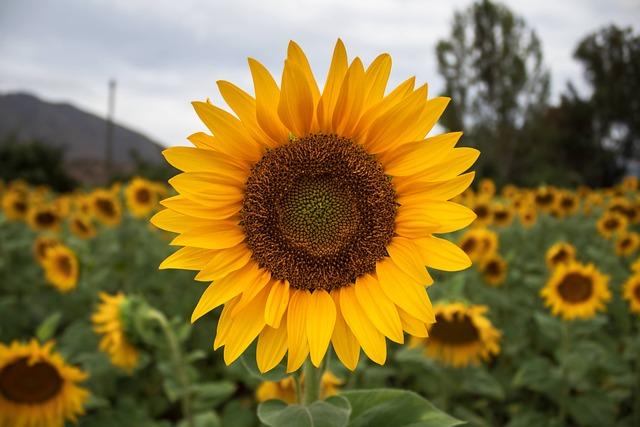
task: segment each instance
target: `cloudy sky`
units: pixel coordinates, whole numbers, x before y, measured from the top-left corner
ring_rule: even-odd
[[[250,76],[246,66],[246,57],[252,56],[264,63],[275,75],[279,75],[288,40],[295,39],[305,49],[314,68],[324,77],[336,37],[345,40],[350,57],[359,56],[368,61],[384,50],[393,56],[392,84],[410,75],[430,84],[430,93],[438,93],[443,84],[436,71],[434,48],[437,40],[447,36],[454,12],[470,5],[470,0],[432,1],[428,0],[236,0],[223,2],[216,0],[0,0],[0,92],[27,91],[51,101],[65,101],[99,115],[106,114],[107,80],[114,77],[118,83],[116,120],[145,134],[166,145],[184,144],[186,136],[202,128],[191,108],[190,101],[209,97],[218,102],[214,81],[221,79],[235,82],[250,91]],[[521,0],[505,2],[536,29],[542,40],[546,62],[552,73],[552,91],[556,98],[568,80],[582,80],[580,68],[571,56],[577,41],[591,30],[612,23],[625,26],[640,23],[640,0]]]

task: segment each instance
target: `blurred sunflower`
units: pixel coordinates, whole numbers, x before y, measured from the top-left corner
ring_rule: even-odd
[[[89,216],[79,213],[75,213],[69,216],[68,221],[71,232],[75,235],[83,239],[88,239],[94,237],[96,234],[96,230]]]
[[[489,199],[483,197],[475,198],[472,208],[476,216],[476,221],[475,219],[474,225],[479,226],[485,226],[491,224],[492,218],[492,214],[491,205]]]
[[[621,188],[625,191],[629,191],[629,192],[638,190],[638,177],[634,176],[627,176],[622,180],[621,184]]]
[[[34,242],[33,247],[33,252],[38,263],[43,266],[49,250],[54,247],[60,245],[61,243],[59,239],[55,237],[42,235],[37,237]]]
[[[424,352],[428,357],[438,360],[444,364],[459,368],[471,365],[477,365],[482,360],[486,361],[500,352],[500,331],[496,329],[485,315],[489,308],[483,305],[476,305],[466,306],[461,303],[451,303],[434,305],[436,322],[430,326],[427,339],[412,338],[410,345],[414,347],[424,347]]]
[[[75,289],[77,283],[79,270],[77,257],[71,249],[61,244],[46,249],[46,255],[43,264],[47,281],[59,291],[65,293]]]
[[[460,247],[469,257],[473,262],[480,261],[497,251],[498,247],[498,238],[496,233],[485,228],[474,228],[464,233],[458,243]]]
[[[122,208],[117,196],[117,192],[111,190],[97,189],[91,193],[91,201],[92,213],[99,221],[108,226],[114,226],[119,224],[121,220]]]
[[[15,341],[8,346],[0,343],[0,426],[7,427],[63,427],[65,420],[75,422],[78,416],[84,414],[84,407],[89,395],[87,390],[77,385],[87,378],[87,374],[79,369],[67,364],[61,356],[52,350],[53,342],[40,345],[35,339],[26,345]]]
[[[299,403],[298,392],[294,378],[290,376],[278,381],[265,381],[260,384],[256,391],[256,401],[261,402],[273,399],[281,400],[289,404]],[[338,388],[343,382],[329,371],[325,371],[321,379],[321,384],[320,399],[323,400],[338,393]],[[304,384],[304,376],[301,376],[301,384]]]
[[[535,192],[534,197],[534,201],[537,207],[541,210],[545,212],[550,212],[556,204],[557,196],[557,192],[554,188],[545,186],[538,188]]]
[[[549,269],[551,270],[555,269],[558,265],[563,264],[568,264],[574,262],[576,259],[576,250],[574,246],[568,243],[564,242],[558,242],[550,247],[547,251],[545,257],[546,263]]]
[[[478,189],[478,193],[482,196],[489,198],[493,197],[496,191],[496,187],[494,181],[489,178],[484,178],[479,181]]]
[[[454,148],[462,133],[456,132],[423,139],[440,116],[450,99],[440,97],[427,100],[427,85],[414,89],[415,78],[410,78],[385,96],[392,58],[380,54],[366,70],[358,57],[349,65],[343,43],[338,40],[323,92],[319,90],[304,52],[294,42],[290,42],[280,88],[259,61],[249,60],[257,98],[226,82],[217,82],[222,95],[238,118],[207,102],[194,102],[195,111],[215,136],[199,133],[188,138],[197,148],[175,147],[163,151],[169,163],[185,172],[169,180],[179,194],[161,202],[167,208],[154,216],[151,222],[160,228],[181,234],[171,243],[184,247],[164,261],[160,268],[181,268],[201,270],[196,279],[215,282],[206,289],[192,315],[194,321],[224,303],[213,348],[224,346],[224,358],[227,365],[237,359],[257,336],[257,364],[262,372],[272,369],[288,353],[288,371],[298,370],[309,354],[312,364],[319,366],[331,341],[339,359],[351,370],[357,365],[361,345],[367,357],[380,364],[386,361],[386,337],[402,344],[404,331],[420,334],[435,319],[425,287],[433,282],[424,265],[449,271],[467,268],[471,261],[456,245],[432,235],[465,228],[476,217],[470,209],[448,201],[465,190],[473,180],[473,173],[461,174],[475,162],[479,151],[469,148]]]
[[[152,210],[156,207],[158,197],[153,183],[141,178],[136,177],[128,184],[125,190],[125,196],[129,210],[134,217],[142,218],[150,214]]]
[[[640,314],[640,274],[636,273],[627,279],[623,286],[623,297],[628,301],[630,308],[631,312]]]
[[[609,278],[598,271],[593,264],[585,265],[574,262],[569,264],[561,264],[555,269],[546,285],[541,291],[541,295],[545,300],[545,305],[551,308],[552,314],[561,316],[566,320],[571,320],[577,318],[592,318],[598,310],[604,311],[605,305],[611,298],[608,283]]]
[[[616,212],[607,211],[599,219],[596,224],[599,233],[605,238],[609,238],[619,233],[626,231],[628,224],[626,217]]]
[[[35,231],[57,231],[59,230],[62,219],[54,206],[39,204],[31,207],[28,211],[27,216],[27,220],[31,228]]]
[[[513,200],[518,197],[519,193],[519,189],[514,185],[512,184],[508,184],[503,187],[501,191],[502,197],[503,197],[508,200]]]
[[[101,350],[107,353],[113,365],[123,369],[130,374],[137,364],[139,359],[139,352],[127,339],[123,318],[123,312],[126,308],[128,301],[124,294],[120,292],[113,296],[100,291],[99,295],[101,302],[91,319],[94,326],[94,331],[102,336],[99,346]]]
[[[493,286],[499,286],[504,282],[507,276],[508,268],[506,261],[498,254],[494,252],[494,253],[483,259],[480,266],[480,270],[486,283]]]
[[[640,246],[640,235],[636,232],[631,232],[627,231],[618,235],[615,245],[615,250],[617,255],[626,257],[632,255],[637,251]]]
[[[631,271],[638,273],[640,273],[640,256],[637,260],[632,263],[631,267]]]
[[[574,214],[579,208],[579,201],[576,195],[569,191],[564,191],[559,193],[557,204],[557,208],[561,217],[566,217]]]
[[[633,223],[637,222],[638,218],[634,203],[626,197],[614,197],[609,203],[607,210],[610,212],[618,213],[626,218],[629,223]]]
[[[15,189],[10,189],[4,193],[2,197],[2,207],[5,217],[10,220],[20,220],[25,218],[28,210],[28,199],[27,195],[24,191]]]
[[[492,217],[492,223],[497,226],[504,227],[510,226],[513,220],[514,213],[512,208],[510,206],[500,203],[496,203],[491,207]]]
[[[537,221],[537,210],[533,204],[528,204],[530,205],[522,206],[518,211],[518,215],[520,222],[524,228],[529,229],[535,225]]]

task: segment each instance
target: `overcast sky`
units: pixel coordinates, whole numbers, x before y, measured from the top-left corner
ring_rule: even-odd
[[[359,55],[367,62],[383,51],[393,56],[392,84],[413,75],[430,84],[430,93],[436,94],[444,85],[437,73],[434,50],[437,40],[448,35],[453,13],[471,4],[470,0],[324,0],[236,0],[232,1],[162,0],[0,0],[0,92],[28,91],[50,101],[66,101],[99,115],[106,113],[107,82],[111,77],[118,81],[116,120],[166,145],[184,144],[186,135],[204,129],[191,109],[190,101],[210,97],[219,103],[215,87],[216,79],[229,80],[248,90],[252,90],[245,57],[251,56],[261,61],[279,78],[288,40],[294,39],[305,49],[315,70],[323,81],[335,41],[339,36],[345,41],[350,58]],[[571,56],[575,45],[587,32],[612,23],[624,26],[640,23],[640,0],[522,0],[505,2],[535,29],[542,40],[546,63],[552,73],[552,91],[555,100],[568,80],[581,81],[581,70]]]

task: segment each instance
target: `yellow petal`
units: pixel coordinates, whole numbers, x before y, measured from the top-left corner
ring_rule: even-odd
[[[230,327],[232,323],[233,316],[231,314],[234,308],[236,303],[239,301],[239,297],[235,297],[235,298],[226,303],[218,320],[216,335],[213,348],[216,350],[225,344],[227,338],[229,334]]]
[[[307,136],[312,128],[315,107],[309,85],[304,73],[298,64],[286,59],[283,72],[280,99],[278,106],[278,113],[281,121],[297,138]]]
[[[386,344],[384,336],[378,331],[374,325],[368,318],[366,313],[362,308],[359,303],[353,286],[345,286],[340,289],[340,308],[344,319],[362,347],[363,350],[371,360],[381,365],[386,361]]]
[[[265,269],[261,269],[262,273],[258,279],[254,281],[251,285],[244,290],[240,299],[236,305],[232,314],[233,315],[237,314],[241,310],[263,290],[271,281],[271,273]]]
[[[366,92],[367,94],[364,109],[366,110],[380,102],[383,98],[391,70],[392,62],[390,55],[386,54],[381,54],[372,62],[365,72],[365,76],[367,88]]]
[[[224,347],[224,362],[228,365],[234,362],[246,349],[262,330],[265,326],[263,315],[255,315],[263,310],[268,295],[268,291],[265,289],[244,309],[233,318]]]
[[[256,60],[249,58],[249,65],[254,83],[256,104],[256,115],[257,121],[262,129],[275,141],[281,144],[289,142],[289,132],[281,122],[278,116],[278,105],[280,97],[280,91],[275,81],[267,69]]]
[[[439,163],[431,167],[420,172],[419,174],[405,177],[399,177],[395,180],[398,182],[429,181],[444,180],[453,178],[469,169],[475,162],[480,154],[478,150],[467,147],[455,148]]]
[[[334,133],[346,137],[351,137],[357,123],[362,113],[366,95],[365,92],[364,67],[360,59],[356,58],[346,72],[336,103],[332,119],[332,128]]]
[[[155,214],[150,220],[151,223],[158,228],[168,231],[178,233],[186,231],[194,227],[205,227],[216,223],[206,219],[192,217],[177,212],[170,209],[163,209]]]
[[[197,132],[187,137],[188,140],[197,148],[209,150],[218,151],[217,146],[218,148],[219,144],[214,136],[207,134],[203,132]]]
[[[303,51],[298,44],[291,40],[288,45],[287,58],[298,65],[304,76],[311,92],[314,106],[316,105],[320,96],[318,86],[307,58]]]
[[[428,331],[425,323],[410,315],[406,312],[400,308],[398,308],[398,312],[401,320],[403,329],[409,334],[416,337],[428,337]]]
[[[181,195],[191,200],[208,206],[215,207],[222,203],[232,203],[240,201],[244,198],[243,188],[244,184],[237,181],[236,177],[230,176],[225,176],[213,173],[181,173],[170,179],[169,182]]]
[[[386,248],[392,261],[405,273],[413,278],[418,284],[429,285],[433,283],[433,280],[428,273],[416,247],[412,240],[397,235]]]
[[[240,269],[248,264],[251,257],[251,251],[242,243],[231,248],[215,251],[209,262],[195,278],[195,280],[202,281],[214,281],[219,280],[226,276],[232,272]]]
[[[422,209],[427,213],[426,218],[430,218],[435,221],[439,219],[440,224],[433,233],[446,233],[462,229],[472,223],[475,219],[476,215],[471,209],[459,204],[448,201],[423,201],[417,209]]]
[[[306,319],[307,334],[308,338],[310,353],[310,360],[318,368],[327,350],[332,334],[335,323],[336,313],[335,305],[330,295],[325,290],[315,290],[310,297]]]
[[[241,227],[236,223],[229,221],[218,221],[210,226],[193,228],[176,237],[170,245],[187,246],[206,249],[225,249],[236,245],[244,240],[244,233]]]
[[[411,181],[395,183],[396,192],[401,196],[397,199],[399,204],[405,206],[411,206],[412,202],[418,198],[436,200],[448,200],[455,197],[465,191],[472,182],[475,176],[475,172],[470,172],[451,179],[436,181]]]
[[[160,204],[163,206],[179,213],[193,217],[215,220],[226,219],[240,212],[242,205],[241,200],[235,201],[225,201],[207,202],[210,204],[202,204],[197,201],[192,200],[183,195],[177,195],[161,201]]]
[[[317,116],[320,131],[326,133],[332,133],[332,118],[335,107],[346,72],[348,67],[346,50],[342,41],[338,38],[334,51],[330,67],[322,94],[318,103]]]
[[[271,288],[267,301],[264,313],[266,324],[275,328],[279,328],[283,316],[286,311],[289,304],[290,286],[288,281],[284,280],[279,280],[274,282],[273,286]]]
[[[452,150],[461,136],[462,132],[454,132],[440,135],[421,141],[406,143],[390,151],[383,153],[379,156],[380,160],[384,167],[387,174],[394,176],[404,176],[417,174],[426,169],[442,161]]]
[[[341,312],[339,300],[339,291],[332,291],[332,297],[336,306],[336,319],[333,333],[331,341],[336,354],[342,363],[349,369],[354,371],[358,363],[360,351],[360,346],[358,341],[349,328],[344,319]]]
[[[437,218],[428,217],[423,210],[415,208],[410,209],[403,206],[400,206],[397,211],[395,229],[396,234],[412,239],[424,237],[434,232],[440,225]]]
[[[380,332],[392,340],[399,343],[403,343],[404,341],[402,326],[395,304],[385,295],[380,285],[376,279],[370,275],[365,275],[357,278],[355,285],[355,293],[361,306],[366,313],[368,317]]]
[[[285,321],[279,328],[273,328],[269,326],[265,326],[258,338],[256,354],[256,359],[258,368],[262,374],[274,368],[283,358],[287,350],[287,339],[286,318]]]
[[[175,269],[198,270],[204,268],[216,251],[214,250],[184,247],[175,252],[164,260],[159,267],[161,269],[168,269],[170,268]]]
[[[428,100],[421,115],[412,130],[407,136],[407,141],[412,141],[424,138],[426,134],[428,134],[441,116],[451,99],[447,97],[437,97],[430,100]]]
[[[463,270],[471,266],[471,261],[466,253],[456,245],[450,241],[432,236],[415,240],[414,242],[419,251],[421,257],[424,263],[430,267],[445,271],[456,271]]]
[[[306,328],[306,317],[309,305],[310,293],[305,290],[294,290],[291,294],[287,314],[287,329],[288,351],[287,372],[292,372],[297,370],[302,364],[306,358],[309,352],[308,342]]]

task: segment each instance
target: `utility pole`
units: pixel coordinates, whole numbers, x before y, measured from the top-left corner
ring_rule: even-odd
[[[113,141],[113,135],[114,125],[113,121],[115,106],[115,102],[116,80],[110,79],[108,86],[109,89],[108,100],[107,121],[106,126],[105,156],[105,179],[108,181],[112,174],[112,163]]]

